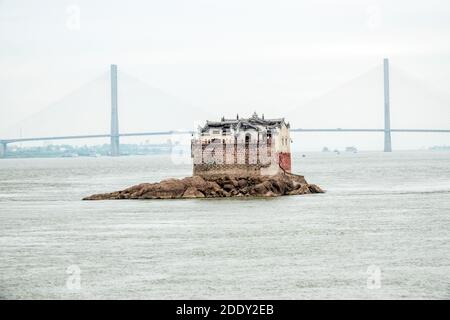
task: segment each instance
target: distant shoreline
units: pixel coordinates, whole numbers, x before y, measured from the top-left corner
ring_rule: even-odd
[[[48,147],[41,147],[21,148],[20,151],[8,151],[5,157],[0,159],[34,159],[41,158],[45,159],[56,158],[95,158],[110,157],[109,150],[109,144],[107,148],[96,150],[96,148],[72,148],[67,151],[49,150],[45,149]],[[134,156],[164,156],[162,155],[170,156],[172,153],[172,149],[170,146],[146,147],[142,149],[136,148],[123,148],[121,144],[121,157]],[[293,154],[304,156],[308,154],[334,154],[337,156],[347,154],[370,153],[383,153],[383,150],[359,150],[356,152],[347,151],[344,149],[324,152],[325,151],[317,150],[293,151]],[[395,150],[392,152],[450,152],[450,146],[437,146],[426,149],[415,149]]]

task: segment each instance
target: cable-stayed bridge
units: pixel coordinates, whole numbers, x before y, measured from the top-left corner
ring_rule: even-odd
[[[111,117],[110,132],[101,134],[85,134],[63,135],[55,135],[37,136],[0,139],[0,157],[5,157],[7,152],[7,144],[33,141],[75,140],[83,139],[106,138],[110,139],[111,150],[110,155],[115,156],[120,155],[120,137],[151,136],[159,136],[175,134],[192,134],[193,132],[189,130],[171,130],[149,131],[144,131],[125,133],[119,132],[119,118],[118,93],[117,66],[112,65],[110,70],[111,104]],[[390,95],[389,72],[389,61],[385,59],[383,65],[384,116],[384,128],[294,128],[290,130],[293,132],[363,132],[384,133],[384,151],[388,152],[392,151],[391,132],[418,133],[450,133],[450,129],[434,129],[412,128],[401,129],[397,128],[391,128],[390,111]]]

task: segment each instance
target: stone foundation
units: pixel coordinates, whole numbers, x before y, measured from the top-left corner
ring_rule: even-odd
[[[261,165],[253,164],[255,165],[237,164],[194,164],[193,169],[193,176],[201,176],[203,177],[215,175],[245,176],[261,175],[261,169],[269,167],[266,165]]]

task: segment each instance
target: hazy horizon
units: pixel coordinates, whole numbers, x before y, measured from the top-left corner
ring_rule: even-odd
[[[198,122],[221,117],[248,116],[255,111],[274,117],[285,117],[295,127],[364,127],[379,128],[383,127],[382,58],[389,57],[391,64],[391,127],[396,128],[415,128],[448,129],[450,125],[450,94],[446,91],[450,84],[450,4],[444,1],[402,1],[403,5],[386,1],[318,1],[311,3],[254,1],[229,1],[225,3],[169,1],[163,3],[136,1],[126,5],[116,1],[56,1],[46,0],[38,2],[0,0],[0,42],[2,46],[0,65],[3,71],[0,75],[0,138],[23,136],[109,132],[109,81],[107,73],[112,62],[118,64],[119,72],[131,77],[128,82],[119,78],[119,112],[121,132],[194,128]],[[294,149],[319,150],[324,146],[339,148],[354,145],[363,150],[382,150],[382,134],[349,134],[302,133],[294,135]],[[393,134],[393,150],[426,148],[431,145],[450,145],[450,134]],[[149,138],[144,137],[122,141],[142,141]],[[81,143],[98,144],[96,140]]]

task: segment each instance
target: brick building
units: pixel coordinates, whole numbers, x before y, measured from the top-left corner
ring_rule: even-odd
[[[290,131],[290,126],[283,118],[277,119],[266,119],[254,113],[251,118],[243,118],[227,119],[223,118],[219,121],[207,121],[205,125],[199,129],[196,135],[191,142],[191,155],[193,159],[193,175],[214,175],[221,174],[245,176],[252,175],[273,175],[284,171],[291,172]]]

